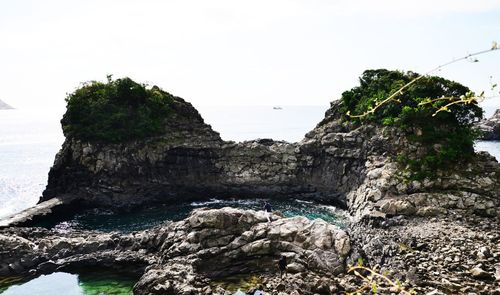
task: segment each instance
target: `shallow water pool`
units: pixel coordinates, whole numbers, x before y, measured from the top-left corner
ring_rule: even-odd
[[[134,212],[119,214],[101,210],[96,210],[75,216],[72,219],[54,224],[39,224],[42,226],[63,231],[68,230],[78,229],[127,232],[146,229],[163,223],[167,221],[177,221],[186,218],[193,209],[204,207],[213,208],[231,207],[247,209],[262,210],[263,199],[237,199],[230,200],[213,199],[205,202],[196,202],[173,205],[158,205]],[[285,217],[304,216],[310,219],[320,218],[326,221],[341,227],[345,227],[345,220],[343,211],[335,207],[318,204],[310,202],[292,199],[288,200],[272,200],[273,210],[281,212]]]
[[[58,272],[47,275],[43,275],[27,281],[21,278],[0,278],[0,294],[5,295],[25,295],[29,294],[44,295],[128,295],[132,294],[132,289],[138,278],[128,274],[106,271],[87,271],[77,274],[62,272]]]

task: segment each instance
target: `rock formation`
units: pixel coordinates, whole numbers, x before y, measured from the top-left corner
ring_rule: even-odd
[[[399,153],[406,150],[418,152],[420,148],[407,142],[403,133],[394,128],[367,124],[359,125],[343,122],[338,111],[338,102],[334,102],[321,123],[297,143],[276,142],[271,140],[258,140],[239,143],[222,141],[217,133],[204,123],[197,111],[188,103],[179,99],[176,105],[176,117],[170,120],[164,135],[143,141],[123,144],[97,144],[85,143],[72,138],[67,138],[50,171],[48,184],[41,201],[46,201],[55,198],[65,201],[71,200],[90,207],[132,208],[145,203],[187,201],[193,199],[230,196],[265,197],[277,198],[294,196],[334,204],[365,215],[376,207],[388,214],[427,214],[451,207],[481,210],[490,215],[499,214],[497,193],[500,189],[498,166],[494,159],[485,155],[480,156],[464,170],[448,172],[433,180],[406,183],[398,175],[398,167],[394,160]]]
[[[125,144],[93,144],[67,138],[49,174],[48,185],[41,198],[41,202],[54,198],[76,200],[88,206],[106,206],[115,208],[132,207],[148,202],[176,202],[199,198],[234,196],[287,197],[291,195],[325,201],[345,207],[347,193],[357,187],[361,182],[365,159],[370,152],[380,146],[380,136],[364,141],[361,131],[343,129],[331,130],[325,138],[321,136],[298,143],[277,142],[270,140],[258,140],[239,143],[222,141],[217,133],[205,124],[197,112],[189,103],[179,100],[176,111],[178,118],[173,118],[166,128],[165,135],[144,141]]]
[[[201,209],[196,210],[185,220],[130,234],[104,233],[90,231],[58,232],[35,228],[8,228],[0,231],[0,249],[11,249],[0,253],[0,276],[28,274],[32,276],[59,271],[75,271],[90,266],[125,270],[142,274],[141,278],[134,288],[134,294],[212,294],[211,280],[239,274],[256,274],[271,278],[276,277],[276,259],[281,255],[288,257],[289,266],[287,271],[301,278],[300,294],[314,294],[318,280],[328,283],[322,288],[335,288],[333,278],[345,271],[345,260],[350,251],[350,241],[346,232],[333,225],[321,220],[310,221],[303,217],[297,217],[284,219],[277,215],[272,215],[273,221],[269,223],[263,212],[224,208],[211,210]],[[289,294],[295,290],[293,284],[282,289]],[[275,287],[271,286],[268,290],[272,292]]]
[[[498,192],[500,188],[499,164],[487,154],[480,154],[467,166],[440,173],[436,178],[409,182],[405,180],[395,159],[401,152],[421,153],[424,147],[409,143],[403,133],[396,128],[371,124],[358,125],[343,121],[338,110],[340,102],[334,101],[322,121],[297,144],[263,139],[239,143],[223,141],[191,105],[180,98],[176,98],[173,115],[165,127],[164,135],[143,140],[119,144],[90,143],[67,137],[50,171],[48,183],[38,206],[1,222],[0,226],[12,224],[30,224],[48,215],[91,207],[102,207],[119,210],[134,209],[144,204],[181,202],[227,196],[280,198],[294,197],[328,203],[347,209],[357,218],[372,214],[436,215],[452,208],[467,209],[492,216],[500,214]]]
[[[134,294],[230,294],[213,283],[235,275],[258,276],[267,294],[337,294],[342,290],[353,292],[364,283],[351,273],[346,273],[347,263],[355,263],[359,257],[371,265],[380,265],[394,279],[398,278],[407,289],[414,288],[419,294],[433,291],[439,294],[475,293],[494,294],[500,289],[500,223],[498,218],[470,215],[464,210],[456,210],[441,218],[410,218],[402,216],[387,218],[374,218],[351,224],[347,232],[320,219],[311,221],[303,217],[282,218],[274,213],[270,224],[263,212],[230,208],[196,210],[184,220],[129,234],[92,231],[61,231],[36,228],[9,228],[0,230],[0,262],[0,277],[16,275],[34,276],[60,271],[77,272],[88,267],[111,268],[138,274],[140,278],[134,287]],[[276,260],[282,254],[288,259],[288,275],[281,281],[276,268]],[[378,294],[387,294],[395,291],[380,285]]]
[[[275,220],[269,225],[261,213],[231,209],[194,211],[188,219],[133,234],[109,234],[87,231],[65,233],[29,228],[8,228],[0,231],[0,247],[8,250],[0,253],[0,273],[25,273],[32,269],[35,274],[88,265],[111,267],[132,266],[133,270],[144,274],[134,288],[135,294],[201,294],[222,293],[209,287],[213,279],[240,273],[255,273],[261,276],[267,290],[276,294],[334,294],[344,289],[353,291],[363,283],[355,276],[344,274],[348,264],[362,258],[371,266],[379,265],[389,270],[407,286],[422,292],[467,293],[500,293],[500,221],[500,164],[487,153],[479,153],[467,164],[437,173],[433,179],[409,181],[395,159],[402,151],[420,155],[425,147],[409,142],[401,131],[393,127],[345,122],[338,109],[340,102],[333,102],[324,119],[297,144],[263,139],[236,143],[223,141],[190,104],[176,97],[174,119],[168,121],[164,135],[145,140],[120,144],[86,143],[73,138],[66,139],[49,174],[49,182],[39,205],[4,222],[4,226],[29,224],[45,216],[58,215],[62,210],[101,207],[122,210],[156,202],[165,203],[224,196],[259,197],[296,197],[335,204],[348,210],[353,218],[346,232],[321,220],[309,221],[301,217]],[[276,279],[270,259],[282,253],[289,257],[294,274],[284,283]],[[381,287],[380,294],[391,293],[395,290]]]
[[[483,134],[481,139],[488,140],[500,140],[500,109],[497,109],[494,114],[493,116],[488,119],[485,119],[478,123],[478,127]]]

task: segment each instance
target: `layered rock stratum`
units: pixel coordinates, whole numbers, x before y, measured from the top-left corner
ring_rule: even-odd
[[[206,124],[191,104],[177,97],[174,116],[165,127],[165,134],[144,140],[119,144],[91,143],[72,138],[66,139],[49,173],[48,184],[40,201],[41,205],[50,200],[58,206],[73,204],[73,208],[96,207],[118,209],[136,208],[142,204],[180,202],[226,196],[282,198],[294,197],[328,203],[347,209],[358,218],[376,211],[386,214],[433,215],[452,208],[465,209],[492,216],[499,215],[499,201],[500,181],[499,166],[494,158],[485,153],[477,155],[474,160],[465,166],[439,173],[435,178],[421,181],[407,181],[395,159],[402,153],[421,153],[424,147],[409,143],[402,132],[395,128],[368,124],[355,124],[343,121],[338,110],[339,102],[333,102],[324,119],[300,142],[290,143],[264,139],[235,143],[221,140],[219,134]],[[32,214],[15,220],[19,224],[29,224]]]

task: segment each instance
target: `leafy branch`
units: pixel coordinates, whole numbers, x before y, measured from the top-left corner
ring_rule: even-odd
[[[349,295],[355,295],[362,294],[363,291],[368,290],[374,294],[376,294],[379,286],[383,284],[390,286],[397,290],[400,294],[409,295],[416,294],[412,288],[409,292],[404,288],[399,280],[394,281],[389,278],[386,274],[379,273],[375,267],[371,268],[364,266],[361,258],[356,266],[350,266],[347,272],[352,273],[363,280],[363,284],[360,288],[355,291],[351,293],[346,293]],[[369,273],[366,275],[360,274],[362,272]]]
[[[354,115],[349,111],[345,114],[351,118],[356,118],[360,119],[372,114],[378,109],[386,104],[391,101],[400,102],[397,99],[398,96],[403,94],[403,91],[410,87],[424,77],[442,69],[447,66],[463,60],[468,60],[472,62],[478,62],[475,56],[498,50],[500,49],[500,47],[497,42],[493,42],[491,49],[484,50],[469,54],[460,58],[452,60],[448,62],[438,66],[415,78],[411,80],[395,91],[389,96],[383,100],[375,102],[375,105],[368,108],[368,110],[363,113],[358,115]],[[468,104],[480,101],[486,98],[483,91],[482,95],[475,97],[473,94],[469,97],[463,97],[455,98],[451,97],[442,99],[453,100],[446,105],[438,109],[433,115],[434,116],[438,113],[442,111],[448,111],[449,107],[455,104],[465,103]],[[492,87],[492,89],[497,86],[495,83]]]

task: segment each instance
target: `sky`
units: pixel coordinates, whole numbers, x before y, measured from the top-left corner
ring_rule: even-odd
[[[30,0],[0,0],[0,99],[17,108],[65,107],[64,98],[84,81],[104,80],[109,73],[115,78],[127,76],[137,81],[155,85],[196,105],[325,105],[340,97],[341,93],[357,85],[359,77],[365,69],[381,68],[425,72],[439,65],[474,52],[490,48],[493,40],[500,43],[500,0],[427,0],[411,1],[389,0],[343,0],[254,0],[250,1],[228,0]],[[500,82],[500,49],[477,57],[479,62],[464,61],[450,66],[435,74],[458,81],[478,92],[484,91],[491,96],[490,84]],[[487,104],[500,107],[500,98],[488,100]]]

